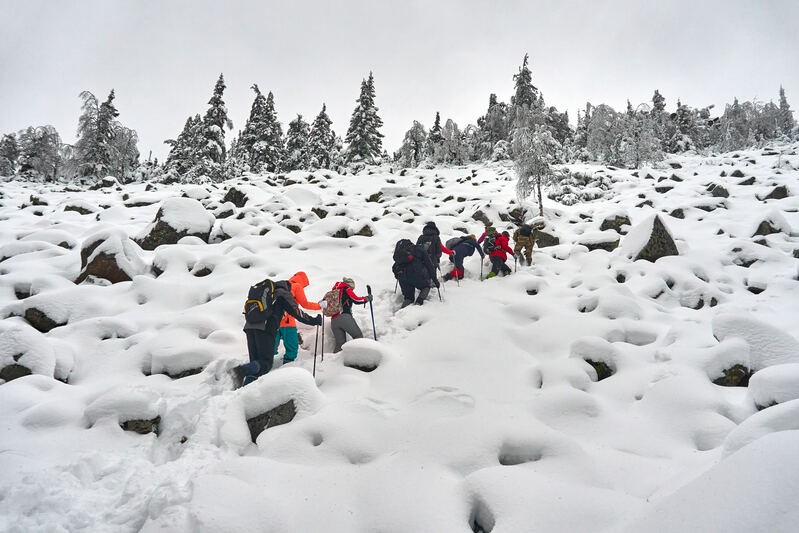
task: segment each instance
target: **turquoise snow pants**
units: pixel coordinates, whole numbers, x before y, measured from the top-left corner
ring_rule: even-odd
[[[285,351],[283,359],[286,362],[294,361],[297,357],[299,346],[298,331],[296,327],[290,327],[280,327],[276,335],[274,353],[277,355],[281,339],[283,340]]]

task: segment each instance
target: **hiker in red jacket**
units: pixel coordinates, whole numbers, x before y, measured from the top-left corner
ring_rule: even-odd
[[[489,256],[492,266],[491,272],[485,277],[488,279],[496,276],[500,273],[507,275],[511,273],[511,270],[506,263],[508,253],[512,256],[514,252],[509,245],[509,234],[506,230],[501,233],[494,231],[495,237],[491,238],[490,228],[480,236],[479,242],[485,241],[484,250]]]
[[[364,297],[357,296],[354,291],[355,284],[352,278],[344,277],[341,282],[337,282],[332,289],[341,291],[340,298],[342,311],[332,316],[331,321],[331,327],[335,341],[334,352],[339,352],[346,341],[347,333],[353,338],[363,338],[362,332],[352,315],[352,307],[353,303],[362,304],[366,304],[371,301],[371,294]]]

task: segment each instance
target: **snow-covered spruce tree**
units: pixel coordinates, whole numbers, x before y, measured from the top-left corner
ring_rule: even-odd
[[[494,159],[496,153],[501,160],[502,157],[498,155],[499,152],[509,154],[509,150],[506,150],[508,135],[508,105],[502,102],[498,102],[496,94],[492,93],[489,98],[489,103],[487,113],[478,119],[477,124],[479,130],[478,153],[474,155],[479,159]],[[497,143],[505,143],[505,146],[497,148]]]
[[[225,176],[229,178],[238,177],[249,171],[249,165],[247,161],[247,155],[241,148],[241,131],[237,136],[233,138],[229,149],[227,153],[225,164]]]
[[[75,145],[74,155],[77,171],[80,176],[100,178],[110,174],[117,174],[119,169],[113,167],[112,162],[113,143],[120,126],[116,121],[116,117],[120,115],[113,102],[115,95],[113,88],[105,101],[101,105],[95,96],[89,91],[84,91],[79,95],[83,102],[78,128],[78,139]]]
[[[425,148],[425,155],[431,157],[435,154],[437,149],[443,142],[442,128],[441,123],[440,114],[437,110],[434,123],[427,136],[427,140]],[[417,121],[414,121],[414,125],[416,125]]]
[[[382,121],[377,113],[378,109],[375,104],[375,93],[373,75],[370,71],[368,80],[363,80],[357,106],[353,112],[345,140],[348,145],[346,153],[346,163],[356,163],[375,164],[379,159],[382,152],[382,142],[383,134],[378,131],[382,125]]]
[[[322,109],[316,117],[311,125],[308,140],[308,147],[309,165],[311,169],[327,169],[331,168],[333,158],[332,153],[335,147],[336,141],[335,133],[331,129],[332,121],[326,113],[326,106],[324,103]]]
[[[310,129],[308,123],[303,120],[302,115],[298,114],[296,119],[290,122],[287,131],[286,152],[283,169],[288,172],[294,170],[307,170],[309,167],[310,159],[308,149],[308,145]]]
[[[780,85],[779,96],[779,109],[778,126],[780,131],[783,135],[790,136],[796,126],[796,122],[786,98],[784,88]]]
[[[552,133],[556,140],[563,145],[572,135],[572,131],[569,122],[568,111],[561,113],[553,106],[548,108],[544,111],[545,117],[545,123],[547,127]]]
[[[658,161],[663,158],[660,141],[655,134],[656,129],[655,122],[651,114],[651,110],[647,104],[639,104],[634,110],[628,100],[628,111],[622,118],[622,140],[620,148],[622,161],[627,168],[639,168],[642,163]]]
[[[200,163],[203,155],[202,150],[204,141],[203,130],[203,122],[201,116],[199,114],[188,118],[180,135],[174,140],[169,139],[165,141],[171,148],[164,166],[166,172],[172,175],[174,179],[183,179],[190,182],[197,178],[201,172]]]
[[[684,106],[678,98],[676,112],[672,115],[673,129],[674,132],[668,143],[669,151],[675,153],[679,153],[695,149],[693,138],[697,135],[694,120],[694,114],[692,109],[685,105]]]
[[[277,119],[273,95],[270,91],[265,98],[256,84],[251,87],[256,93],[251,109],[250,116],[240,138],[240,148],[249,165],[251,171],[256,173],[267,172],[276,172],[280,170],[285,154],[282,126]]]
[[[542,111],[543,101],[539,95],[539,91],[532,83],[532,77],[531,72],[528,66],[528,54],[525,54],[522,65],[519,69],[519,72],[513,76],[514,84],[514,94],[511,99],[508,116],[510,127],[510,134],[513,135],[513,129],[520,127],[528,127],[531,115],[540,115],[535,118],[534,122],[542,125],[545,121]]]
[[[232,129],[232,122],[227,115],[227,110],[223,98],[225,87],[223,74],[220,74],[214,88],[212,96],[208,103],[209,107],[202,121],[202,135],[204,142],[200,149],[199,171],[215,180],[220,180],[224,178],[224,163],[226,158],[225,127]]]
[[[138,168],[140,154],[138,148],[138,136],[136,131],[123,126],[120,124],[115,125],[115,134],[109,146],[109,153],[111,174],[118,177],[120,181],[125,182],[134,179],[133,173]]]
[[[417,167],[426,156],[426,148],[428,145],[428,135],[423,125],[417,121],[414,121],[412,126],[405,134],[402,145],[397,154],[396,160],[400,167],[409,168]]]
[[[518,175],[517,188],[517,197],[520,206],[524,206],[524,200],[535,190],[540,213],[543,217],[542,188],[545,183],[552,175],[551,164],[557,160],[561,145],[543,125],[535,125],[531,127],[524,125],[514,129],[512,144],[514,166]]]
[[[49,180],[53,181],[57,179],[62,160],[61,155],[62,144],[60,136],[54,127],[50,125],[35,127],[30,127],[20,132],[19,143],[20,148],[19,167],[19,174],[27,178],[35,180]]]
[[[15,133],[5,134],[0,141],[0,177],[7,177],[16,174],[18,161],[20,154],[20,147]]]
[[[610,106],[602,104],[592,109],[592,113],[587,133],[586,148],[594,160],[614,165],[622,165],[624,160],[621,156],[622,124],[619,114]]]
[[[736,97],[733,103],[726,106],[725,111],[721,118],[721,129],[720,150],[725,151],[730,151],[742,149],[748,146],[750,141],[749,128],[747,121],[746,113],[743,107]]]

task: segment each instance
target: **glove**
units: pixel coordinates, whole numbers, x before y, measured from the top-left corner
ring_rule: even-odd
[[[323,324],[323,315],[319,314],[314,317],[314,324],[318,326],[322,326]]]
[[[322,310],[326,309],[328,305],[326,300],[323,300],[318,302]]]
[[[373,295],[369,294],[366,297],[367,302],[365,303],[371,303],[373,300]]]

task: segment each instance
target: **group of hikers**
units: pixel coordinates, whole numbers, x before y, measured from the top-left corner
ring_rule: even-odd
[[[296,321],[312,326],[324,326],[324,316],[330,317],[334,341],[334,352],[339,352],[349,336],[354,339],[362,338],[363,334],[352,314],[353,304],[372,304],[371,288],[366,296],[357,296],[353,279],[345,276],[332,287],[319,302],[309,301],[304,291],[310,282],[305,272],[299,271],[287,280],[277,281],[265,280],[250,287],[244,307],[245,322],[244,326],[250,361],[231,369],[237,388],[253,381],[271,370],[281,342],[284,346],[283,364],[289,364],[296,360],[300,344]],[[543,217],[537,217],[519,224],[513,235],[514,249],[510,248],[510,232],[500,232],[488,224],[479,239],[473,234],[452,238],[442,244],[439,230],[434,222],[427,222],[415,244],[410,239],[402,239],[396,243],[393,256],[394,262],[392,269],[403,297],[402,308],[412,304],[422,305],[428,297],[431,289],[441,287],[437,272],[442,255],[447,254],[454,267],[442,277],[444,281],[461,280],[465,275],[464,260],[477,252],[481,258],[481,281],[483,260],[487,254],[491,263],[491,269],[485,279],[512,273],[507,263],[509,254],[522,264],[532,265],[532,253],[538,230],[543,227]],[[312,317],[300,309],[323,312]]]

